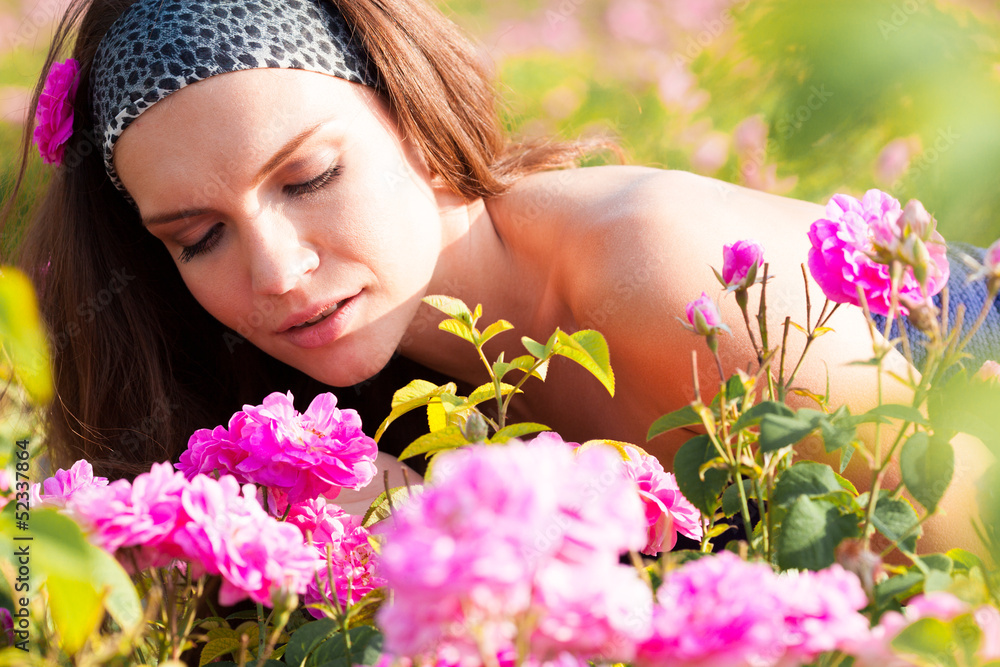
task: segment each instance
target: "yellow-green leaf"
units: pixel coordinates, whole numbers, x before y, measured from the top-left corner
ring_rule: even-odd
[[[610,363],[610,357],[607,343],[602,334],[593,330],[581,330],[569,335],[562,331],[558,332],[558,340],[560,344],[555,347],[555,353],[571,359],[581,365],[595,376],[608,391],[610,395],[614,396],[615,384],[614,376]]]
[[[456,448],[465,444],[469,444],[458,426],[451,426],[422,436],[407,446],[397,459],[404,460],[420,454],[428,454],[440,451]]]
[[[616,450],[625,461],[633,460],[626,449],[628,447],[635,449],[641,455],[648,456],[648,453],[642,448],[632,443],[608,439],[596,439],[585,441],[577,451],[579,452],[590,446],[601,445],[610,446]]]
[[[447,425],[447,413],[441,401],[439,400],[433,400],[427,404],[427,418],[429,431],[432,432],[445,428]]]
[[[524,422],[507,425],[495,433],[490,440],[490,444],[498,444],[503,443],[513,438],[519,438],[528,434],[551,430],[550,428],[540,423]]]
[[[534,367],[538,360],[534,357],[530,355],[522,355],[510,361],[510,366],[523,371],[526,373],[531,372],[532,375],[544,381],[547,375],[548,361],[542,363],[532,371],[531,369]]]
[[[495,399],[496,395],[495,385],[492,383],[487,383],[478,387],[472,392],[468,398],[467,405],[471,407],[488,400]],[[501,383],[501,390],[503,397],[509,394],[514,390],[514,386],[506,383]]]
[[[458,387],[452,382],[439,386],[423,380],[414,380],[394,394],[392,404],[392,409],[390,413],[378,428],[373,438],[377,443],[387,426],[404,414],[414,409],[425,406],[433,399],[445,393],[454,393]]]
[[[104,615],[101,597],[90,582],[49,574],[45,586],[48,592],[48,610],[60,639],[60,646],[67,655],[74,655],[81,649],[88,638],[95,633]]]
[[[447,319],[439,323],[438,328],[442,330],[457,336],[475,345],[477,344],[472,327],[456,319]]]
[[[53,387],[48,348],[33,288],[28,278],[20,271],[11,267],[0,267],[0,342],[12,367],[6,367],[6,360],[0,358],[0,375],[7,378],[14,377],[25,389],[32,400],[39,404],[48,402],[53,394]]]
[[[210,663],[215,662],[219,658],[230,653],[234,654],[239,651],[241,644],[239,640],[235,638],[219,638],[209,641],[202,649],[199,661],[200,667]]]
[[[206,632],[206,636],[209,641],[222,638],[228,638],[237,639],[237,632],[227,625],[224,626],[214,627]]]
[[[423,301],[434,308],[456,319],[467,321],[470,325],[473,318],[472,312],[464,302],[456,298],[443,295],[431,295],[423,298]]]
[[[500,333],[513,329],[513,325],[508,321],[501,319],[489,325],[483,332],[480,340],[480,344],[484,344],[493,337]]]

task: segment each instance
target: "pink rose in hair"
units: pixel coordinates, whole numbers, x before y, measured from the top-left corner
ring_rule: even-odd
[[[73,104],[79,83],[79,63],[71,58],[62,63],[53,63],[50,69],[36,109],[34,139],[45,163],[58,165],[62,163],[66,143],[72,134],[74,113]]]

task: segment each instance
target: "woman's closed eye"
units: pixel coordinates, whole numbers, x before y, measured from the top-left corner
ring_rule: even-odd
[[[292,196],[304,196],[318,191],[330,184],[341,172],[341,165],[333,165],[315,178],[303,183],[288,185],[284,188],[285,192]],[[199,255],[208,252],[213,249],[221,238],[223,223],[215,223],[205,236],[195,243],[189,246],[183,246],[178,260],[185,263]]]
[[[331,165],[328,169],[318,176],[304,183],[288,185],[284,188],[286,193],[293,196],[300,196],[310,194],[320,190],[332,182],[341,173],[341,166],[339,165]]]

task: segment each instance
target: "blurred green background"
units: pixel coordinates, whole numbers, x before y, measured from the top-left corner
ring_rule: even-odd
[[[484,55],[494,61],[512,133],[529,136],[610,134],[619,138],[632,163],[695,171],[727,181],[821,203],[836,191],[856,194],[876,186],[903,200],[917,197],[936,215],[945,238],[987,245],[1000,235],[1000,70],[1000,10],[995,0],[836,0],[570,0],[532,1],[450,0],[441,8],[481,43]],[[29,90],[35,83],[52,21],[66,0],[0,0],[0,192],[7,198]],[[32,187],[42,187],[47,170],[36,160],[31,172]],[[5,247],[16,241],[16,230],[6,230]]]

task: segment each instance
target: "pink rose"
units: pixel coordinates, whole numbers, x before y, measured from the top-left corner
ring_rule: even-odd
[[[809,231],[811,246],[808,263],[811,274],[827,297],[834,302],[858,305],[857,286],[861,289],[872,313],[888,315],[891,298],[890,266],[885,262],[895,259],[908,258],[919,263],[917,269],[926,281],[925,295],[912,265],[905,270],[898,293],[913,302],[922,302],[924,298],[938,293],[948,281],[949,269],[943,239],[935,232],[931,232],[926,245],[916,233],[905,234],[908,227],[921,225],[922,218],[914,205],[905,215],[896,199],[878,190],[869,190],[860,201],[848,195],[838,194],[832,197],[826,208],[826,217],[814,222]],[[900,307],[901,312],[907,313],[906,307]]]
[[[697,541],[702,540],[703,532],[700,513],[681,493],[673,474],[665,471],[657,459],[632,447],[625,447],[630,459],[624,462],[626,475],[636,482],[648,525],[647,543],[641,552],[652,556],[672,549],[676,543],[678,533]]]
[[[743,240],[723,247],[723,253],[724,261],[722,273],[722,283],[728,288],[746,289],[755,281],[757,272],[763,263],[763,246],[755,240]]]
[[[36,108],[34,138],[44,162],[48,164],[61,164],[65,150],[65,145],[73,131],[73,104],[79,83],[79,63],[71,58],[62,63],[53,63],[50,69]]]
[[[694,331],[700,335],[707,335],[717,329],[722,325],[721,316],[713,300],[703,291],[701,296],[697,299],[688,303],[685,309],[687,319]]]

